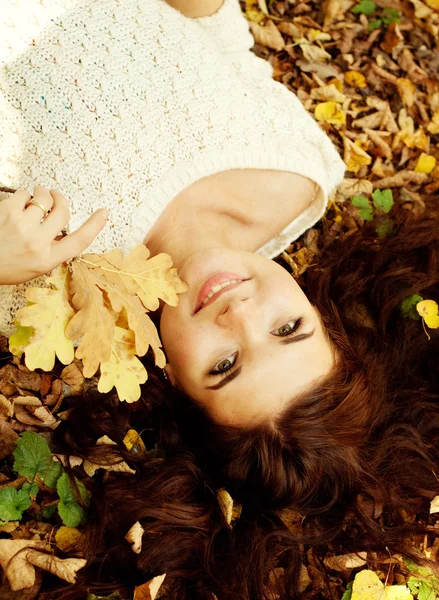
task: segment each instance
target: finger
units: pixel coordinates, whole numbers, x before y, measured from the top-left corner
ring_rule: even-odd
[[[109,212],[105,209],[99,209],[77,230],[62,239],[53,243],[54,251],[54,258],[60,263],[70,259],[82,253],[92,242],[106,224]]]
[[[42,227],[50,237],[55,238],[67,224],[70,218],[70,213],[67,199],[59,192],[55,190],[50,190],[50,193],[53,203],[51,211],[44,221]]]
[[[52,207],[53,203],[53,199],[48,189],[41,186],[37,186],[34,190],[33,198],[31,198],[41,206],[35,204],[29,203],[31,201],[28,201],[25,213],[33,217],[37,217],[41,221],[45,217],[47,213]],[[40,208],[44,206],[44,211]]]
[[[2,201],[3,202],[17,208],[18,209],[23,210],[27,201],[32,198],[28,191],[23,189],[19,189],[9,197]]]

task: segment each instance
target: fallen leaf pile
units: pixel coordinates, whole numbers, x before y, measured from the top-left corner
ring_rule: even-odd
[[[148,377],[140,358],[151,352],[157,365],[165,364],[159,338],[147,312],[157,309],[160,299],[173,305],[185,288],[166,256],[151,257],[142,245],[125,258],[118,249],[105,255],[85,255],[53,273],[45,289],[29,288],[27,306],[17,313],[18,329],[10,340],[0,339],[0,563],[5,576],[0,587],[0,598],[18,598],[25,589],[29,600],[39,597],[47,571],[71,583],[85,563],[82,553],[83,529],[90,499],[91,478],[119,477],[118,472],[134,473],[136,463],[122,462],[112,465],[53,454],[52,434],[62,420],[70,418],[71,402],[95,385],[102,393],[115,388],[120,399],[130,402],[129,410],[138,410],[140,387]],[[294,92],[332,140],[348,166],[345,178],[332,196],[324,220],[301,236],[279,258],[297,279],[318,259],[320,248],[333,239],[350,235],[371,221],[378,236],[391,235],[397,211],[409,211],[421,216],[425,210],[425,198],[439,193],[439,0],[242,0],[241,5],[256,41],[254,52],[272,63],[275,79]],[[428,570],[398,556],[358,549],[358,554],[330,545],[304,549],[299,583],[300,599],[359,600],[439,599],[439,580]],[[417,321],[426,334],[439,326],[438,299],[413,294],[400,305],[403,317]],[[404,519],[438,528],[439,494],[429,506],[407,507]],[[167,599],[165,573],[136,587],[131,600]],[[226,526],[232,529],[240,519],[240,509],[226,489],[218,490],[218,502]],[[155,451],[146,433],[128,430],[122,443],[132,456]],[[439,561],[439,541],[430,536],[414,535],[409,541],[414,551],[431,560]],[[143,524],[135,521],[126,533],[126,544],[133,549],[133,561],[142,550]],[[293,534],[301,530],[302,516],[287,508],[278,515]],[[382,525],[382,506],[360,497],[361,511]],[[364,326],[375,327],[364,305],[351,308]],[[276,597],[269,587],[283,576],[283,568],[275,568],[267,585],[267,598]],[[105,435],[96,441],[96,446],[115,444]],[[122,600],[117,591],[106,600]],[[91,592],[85,600],[97,600]]]

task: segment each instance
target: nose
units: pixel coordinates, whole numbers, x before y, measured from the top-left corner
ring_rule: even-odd
[[[217,318],[217,323],[221,326],[231,328],[253,326],[259,317],[259,310],[253,298],[246,296],[234,296],[229,299],[219,312]]]

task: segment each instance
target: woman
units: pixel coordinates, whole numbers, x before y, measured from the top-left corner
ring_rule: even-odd
[[[342,178],[343,164],[329,140],[288,90],[272,81],[270,67],[247,51],[253,41],[236,2],[209,4],[215,14],[188,19],[162,2],[116,6],[117,2],[87,3],[69,12],[56,2],[56,16],[30,48],[12,44],[15,55],[3,70],[7,135],[16,130],[21,134],[0,178],[5,184],[28,187],[35,180],[61,189],[70,198],[73,227],[101,203],[110,209],[109,223],[91,250],[106,251],[117,245],[127,249],[144,240],[152,252],[168,251],[190,289],[175,309],[164,306],[159,324],[168,360],[166,371],[173,388],[167,383],[162,391],[169,405],[162,413],[161,443],[171,460],[146,464],[135,481],[113,483],[94,495],[102,513],[91,532],[94,552],[111,546],[108,578],[119,571],[129,585],[165,570],[178,582],[170,592],[176,597],[205,598],[212,589],[220,597],[262,598],[270,560],[281,554],[289,571],[283,597],[291,597],[297,588],[298,556],[296,538],[282,528],[273,511],[290,504],[311,517],[322,514],[311,539],[330,539],[340,533],[345,510],[361,489],[389,503],[382,483],[392,475],[410,434],[414,432],[412,468],[398,480],[392,508],[403,495],[415,494],[413,472],[422,472],[424,494],[430,496],[435,485],[430,470],[436,455],[424,445],[438,430],[432,405],[422,399],[407,407],[400,395],[387,403],[397,381],[408,398],[412,381],[407,356],[414,328],[402,327],[403,352],[387,389],[386,371],[396,356],[387,350],[395,333],[397,308],[412,287],[434,290],[437,243],[434,227],[413,229],[404,247],[405,232],[367,262],[357,260],[365,251],[359,242],[339,255],[352,260],[350,272],[335,251],[325,270],[309,281],[311,302],[287,273],[270,259],[321,217],[330,191]],[[67,217],[55,220],[57,195],[38,188],[29,207],[25,192],[11,209],[32,229],[45,228],[49,259],[33,275],[83,249],[90,238],[76,244],[56,238]],[[353,295],[367,292],[375,278],[379,280],[370,299],[381,329],[373,334],[342,318]],[[223,483],[243,503],[244,513],[233,535],[224,526],[213,491]],[[132,553],[122,537],[137,518],[146,525],[143,550],[135,571]],[[408,253],[406,272],[386,277],[395,250]],[[107,428],[114,440],[126,425],[114,419],[92,419],[93,428]],[[417,367],[435,356],[422,338],[414,363]],[[385,542],[372,521],[365,520],[368,545]],[[20,297],[16,287],[4,305],[8,324]],[[104,225],[100,214],[81,231],[91,238]],[[98,438],[77,433],[80,454]],[[163,407],[160,383],[144,392]],[[425,265],[425,276],[412,283],[406,274],[415,272],[419,262]],[[23,84],[23,71],[33,84],[43,82],[44,93]],[[387,440],[396,440],[393,463],[389,467]],[[424,376],[434,395],[437,380]],[[415,251],[433,256],[427,265]],[[391,418],[396,430],[385,439]],[[175,62],[169,58],[171,48],[179,52]],[[371,352],[379,339],[383,352]],[[211,288],[224,283],[229,286],[216,291]],[[398,540],[398,531],[385,539]],[[160,51],[163,62],[154,67]],[[200,86],[200,68],[206,76]]]
[[[248,51],[254,41],[236,0],[209,2],[132,2],[120,9],[115,0],[68,9],[69,3],[50,3],[24,11],[15,3],[10,5],[10,19],[15,26],[5,30],[2,78],[3,161],[0,170],[0,182],[18,187],[32,186],[35,180],[49,187],[59,187],[70,200],[71,226],[76,229],[90,212],[103,205],[109,212],[107,225],[89,250],[106,252],[117,246],[127,250],[144,241],[152,253],[168,252],[190,288],[176,310],[163,309],[161,328],[169,363],[166,371],[173,382],[208,404],[216,419],[229,423],[249,423],[264,419],[269,411],[277,411],[285,398],[309,387],[332,369],[334,355],[317,313],[288,273],[269,259],[275,256],[323,215],[330,191],[343,177],[344,165],[333,145],[291,92],[271,78],[271,66]],[[4,255],[0,283],[24,282],[84,250],[104,225],[104,212],[96,212],[87,223],[64,239],[55,239],[68,220],[66,201],[60,194],[37,187],[32,200],[24,189],[3,204],[5,236],[12,238],[10,259]],[[0,288],[0,332],[10,333],[15,310],[24,302],[23,286]],[[234,398],[251,385],[255,390],[253,406],[226,405],[224,397]],[[202,287],[207,295],[215,285],[238,281],[194,311]],[[292,337],[300,322],[310,336],[297,345],[300,336]],[[270,407],[263,400],[274,384],[278,392]],[[218,380],[236,362],[233,384],[230,379]],[[291,374],[291,362],[298,366]]]

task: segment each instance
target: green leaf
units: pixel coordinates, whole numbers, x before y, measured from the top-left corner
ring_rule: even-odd
[[[32,496],[36,496],[39,490],[38,485],[35,483],[29,483],[27,482],[22,485],[21,489],[27,492]]]
[[[417,600],[437,600],[438,586],[439,581],[436,577],[432,576],[427,579],[419,578],[411,575],[407,583],[410,590],[413,594],[417,594]]]
[[[364,220],[368,221],[372,221],[373,219],[373,210],[370,206],[370,208],[364,208],[359,210],[359,214]]]
[[[384,8],[383,13],[382,19],[385,24],[389,25],[393,23],[400,23],[401,21],[401,17],[400,13],[397,9],[393,8]]]
[[[30,339],[35,333],[35,329],[32,327],[28,327],[22,326],[15,320],[14,324],[17,328],[15,332],[10,336],[9,341],[9,350],[14,356],[20,357],[23,353],[25,348],[29,345]]]
[[[379,237],[385,237],[390,236],[393,232],[393,221],[390,219],[386,219],[380,223],[376,226],[376,232]]]
[[[119,592],[114,592],[108,596],[98,596],[92,593],[88,593],[87,600],[122,600],[122,597],[121,597]]]
[[[369,22],[368,26],[368,30],[369,32],[374,30],[380,28],[383,23],[384,22],[380,19],[376,19],[374,20]]]
[[[14,488],[4,488],[0,490],[0,519],[3,521],[21,520],[23,515],[23,511],[29,508],[31,504],[29,493],[23,490],[17,490]]]
[[[54,514],[56,510],[56,507],[54,506],[47,506],[49,507],[44,507],[42,511],[41,512],[41,517],[44,519],[50,519]]]
[[[76,527],[85,522],[85,512],[81,505],[79,504],[77,496],[71,481],[67,473],[65,473],[58,479],[57,486],[57,491],[61,501],[58,504],[58,512],[63,522],[63,524],[69,527]],[[80,496],[85,503],[89,504],[89,495],[84,485],[75,477],[74,479]]]
[[[342,600],[351,600],[352,593],[353,581],[351,581],[347,584],[346,589],[341,599]]]
[[[376,3],[371,0],[360,0],[360,2],[352,8],[352,12],[356,14],[361,13],[366,15],[370,15],[374,12],[376,8]]]
[[[383,190],[375,189],[373,193],[373,203],[376,208],[386,213],[389,213],[394,203],[392,191],[388,189]]]
[[[62,466],[59,462],[52,460],[50,465],[48,469],[47,469],[42,476],[44,483],[50,488],[55,488],[57,481],[63,473],[64,471]]]
[[[358,208],[370,208],[370,203],[369,199],[362,195],[356,195],[352,197],[351,201],[352,205]]]
[[[37,473],[43,481],[49,487],[55,487],[58,478],[63,470],[60,464],[52,460],[52,454],[48,445],[42,436],[34,432],[25,432],[20,435],[16,450],[13,453],[15,459],[13,467],[15,471],[29,480],[33,481]]]
[[[418,320],[421,318],[419,314],[416,309],[417,303],[423,300],[423,297],[418,294],[413,294],[404,299],[400,306],[400,309],[402,314],[405,318],[409,318],[413,320]],[[411,569],[406,565],[409,570]]]

